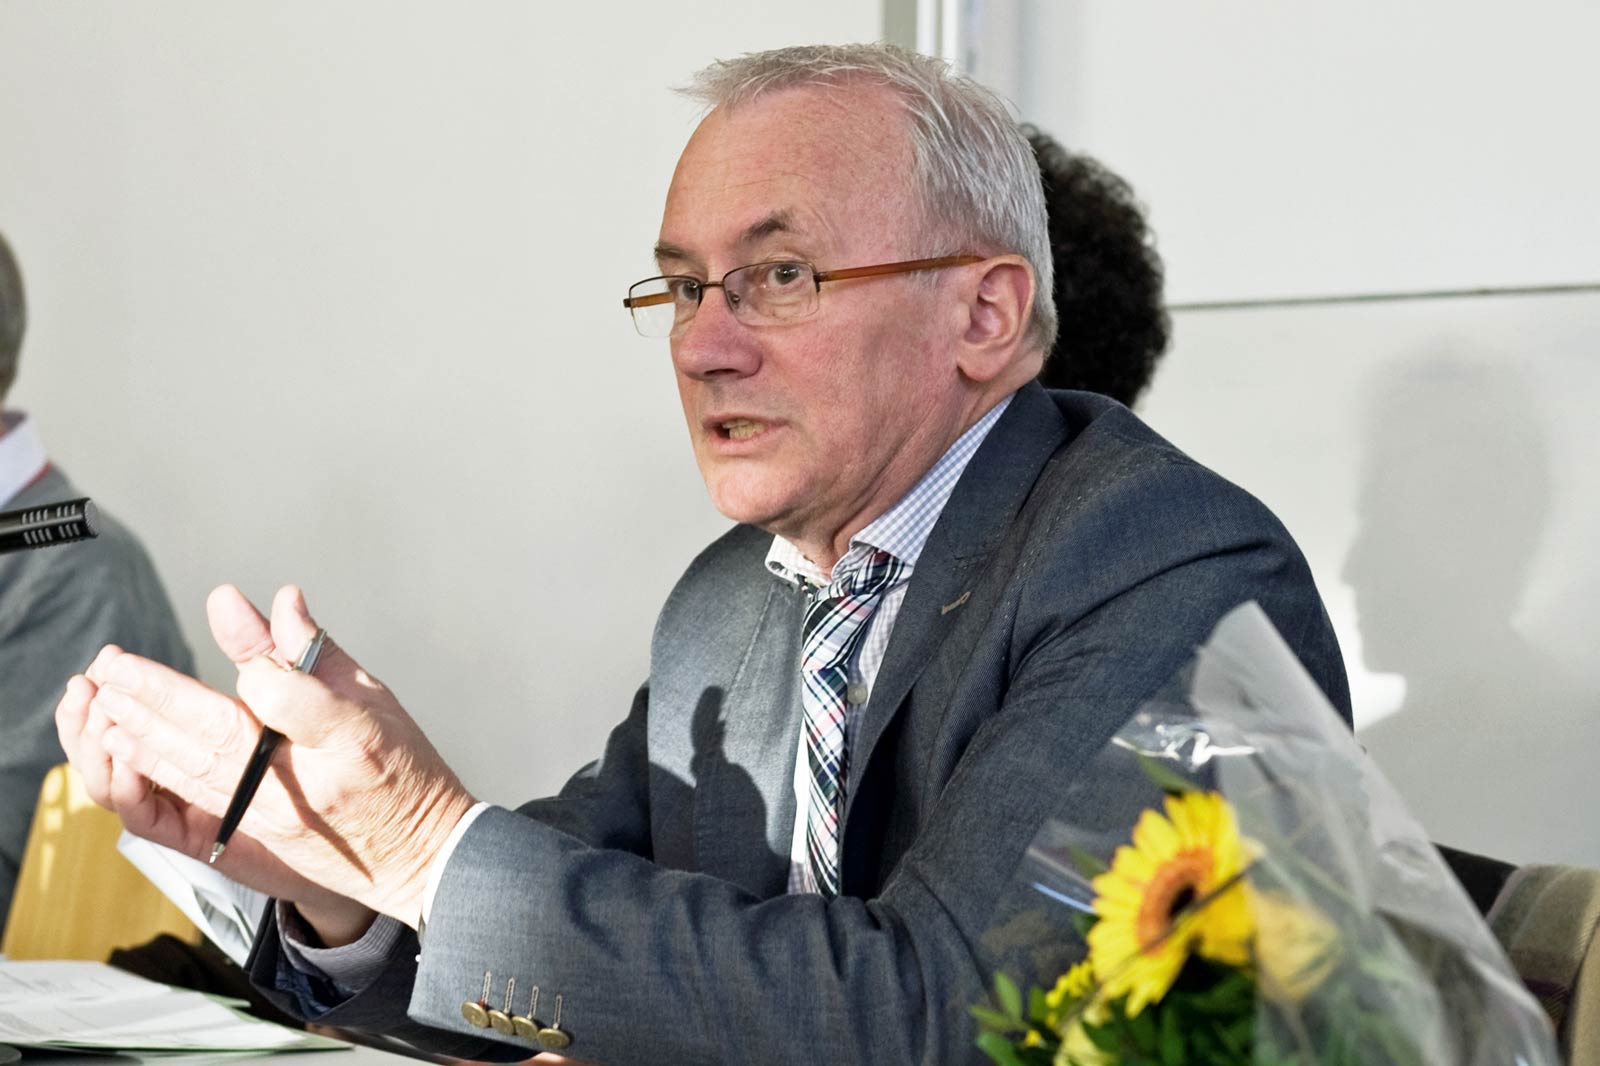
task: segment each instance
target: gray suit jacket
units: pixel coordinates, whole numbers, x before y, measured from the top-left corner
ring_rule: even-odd
[[[48,769],[65,760],[55,730],[54,711],[70,676],[85,669],[103,644],[114,643],[188,673],[194,672],[191,655],[151,561],[135,537],[102,510],[103,529],[96,540],[0,556],[0,928],[4,923],[41,782]],[[81,495],[62,473],[54,468],[3,506],[8,510],[53,503]]]
[[[445,868],[421,955],[407,936],[378,983],[321,1018],[327,1023],[378,1027],[455,1054],[496,1055],[459,1013],[491,973],[494,1007],[514,976],[520,1012],[536,984],[545,1023],[560,993],[573,1056],[602,1063],[935,1063],[980,1061],[966,1007],[980,998],[996,967],[1042,982],[1080,948],[1013,876],[1042,820],[1058,814],[1075,775],[1143,701],[1168,684],[1227,608],[1257,599],[1346,717],[1349,701],[1340,655],[1305,562],[1280,524],[1254,499],[1186,458],[1113,401],[1030,386],[1019,392],[965,472],[920,557],[850,756],[840,898],[784,895],[794,807],[792,776],[798,740],[799,592],[763,570],[768,534],[737,527],[696,559],[663,608],[654,638],[650,679],[599,761],[579,773],[558,797],[480,816]],[[292,988],[276,935],[258,939],[257,981]]]

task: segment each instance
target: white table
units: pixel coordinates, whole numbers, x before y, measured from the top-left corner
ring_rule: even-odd
[[[165,1066],[212,1066],[219,1063],[235,1066],[260,1066],[271,1062],[275,1066],[395,1066],[400,1063],[414,1063],[418,1060],[371,1047],[353,1046],[348,1050],[303,1051],[282,1054],[199,1053],[101,1054],[70,1054],[22,1049],[21,1066],[118,1066],[122,1064],[161,1062]]]

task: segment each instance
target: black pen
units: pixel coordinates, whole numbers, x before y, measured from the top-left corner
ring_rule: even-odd
[[[241,821],[284,735],[264,725],[257,745],[244,770],[220,825],[208,862],[214,864],[223,853],[229,840]],[[292,667],[295,672],[310,674],[315,668],[326,638],[326,630],[319,628]]]

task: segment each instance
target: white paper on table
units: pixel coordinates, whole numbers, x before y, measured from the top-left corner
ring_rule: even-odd
[[[348,1045],[244,1016],[205,994],[171,988],[96,962],[68,962],[0,961],[0,1041],[28,1046],[120,1050],[246,1051],[299,1050],[342,1048]]]
[[[118,850],[166,896],[214,943],[238,965],[244,965],[269,900],[267,896],[227,878],[213,867],[174,850],[137,837],[125,831],[119,839]]]
[[[42,961],[32,962],[8,961],[0,956],[0,1009],[13,1009],[40,999],[58,1001],[131,999],[165,987],[136,975],[99,963],[75,961]]]

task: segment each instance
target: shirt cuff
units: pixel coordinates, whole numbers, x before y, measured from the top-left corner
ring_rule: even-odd
[[[290,902],[277,900],[276,915],[283,952],[294,969],[306,975],[331,980],[335,990],[345,998],[356,995],[372,985],[383,972],[389,955],[405,928],[404,924],[380,914],[360,939],[342,947],[328,948],[311,946],[317,939]]]
[[[485,802],[478,802],[461,818],[448,837],[430,866],[423,893],[421,911],[421,920],[424,925],[429,921],[434,898],[446,866],[457,845],[467,830],[480,814],[491,805]]]

